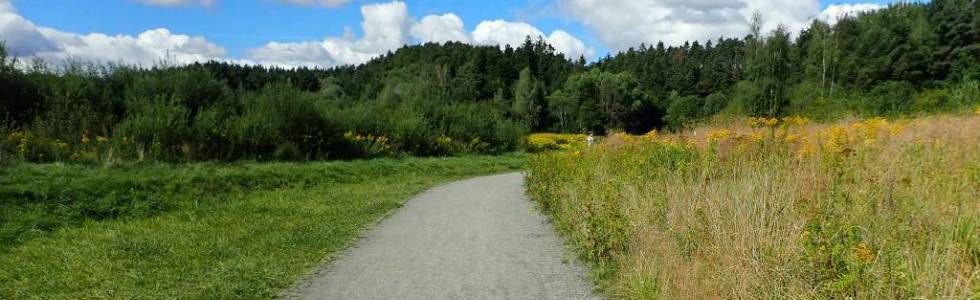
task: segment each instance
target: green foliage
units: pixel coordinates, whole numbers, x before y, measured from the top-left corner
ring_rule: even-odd
[[[590,130],[603,132],[610,128],[616,128],[635,133],[644,133],[659,125],[662,113],[654,104],[639,88],[639,84],[631,74],[625,72],[617,74],[595,70],[574,75],[567,80],[562,88],[550,98],[557,102],[551,107],[553,118],[558,119],[561,129],[571,129],[563,131],[573,131],[582,132]]]
[[[711,94],[704,99],[703,109],[701,113],[702,116],[711,116],[721,112],[726,109],[729,105],[729,98],[725,94],[718,92]]]
[[[667,109],[665,118],[668,128],[675,129],[680,129],[692,124],[704,116],[703,108],[706,107],[703,99],[693,96],[680,96],[674,93],[668,100],[670,104]]]
[[[866,103],[866,111],[873,115],[889,115],[903,113],[909,111],[912,102],[915,95],[915,90],[913,86],[906,82],[889,81],[876,85],[869,93],[869,98]]]
[[[156,150],[162,150],[166,153],[154,153],[150,154],[165,156],[174,153],[160,148],[165,147],[175,147],[187,143],[190,136],[190,127],[188,123],[189,110],[174,99],[160,96],[154,99],[140,98],[132,100],[127,103],[129,113],[126,119],[119,123],[116,133],[119,139],[127,138],[142,146],[144,151]]]

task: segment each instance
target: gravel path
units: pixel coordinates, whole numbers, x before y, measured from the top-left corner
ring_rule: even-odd
[[[355,246],[296,287],[286,297],[296,299],[599,299],[592,289],[586,269],[578,264],[574,257],[563,253],[563,245],[544,216],[533,210],[523,191],[523,176],[520,172],[466,180],[437,187],[409,200],[404,207],[365,233]]]

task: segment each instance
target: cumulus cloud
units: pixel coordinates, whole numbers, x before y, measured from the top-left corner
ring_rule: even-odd
[[[485,21],[478,24],[472,34],[474,39],[477,43],[491,45],[505,45],[520,46],[525,40],[529,35],[532,39],[544,36],[543,32],[529,24],[521,22],[510,22],[502,20],[494,20],[492,21]]]
[[[473,32],[466,32],[463,21],[455,14],[429,15],[417,21],[408,14],[406,3],[399,1],[366,5],[361,8],[363,36],[358,38],[348,33],[341,37],[329,37],[321,41],[311,41],[284,43],[272,42],[262,47],[248,50],[247,61],[263,64],[287,67],[305,66],[312,67],[328,67],[349,64],[360,64],[384,53],[412,42],[440,42],[455,41],[485,45],[521,45],[527,36],[544,38],[560,52],[571,58],[582,56],[589,58],[593,56],[595,51],[570,34],[559,30],[547,36],[537,28],[527,23],[498,20],[481,22]]]
[[[166,6],[179,6],[183,5],[196,4],[204,6],[212,6],[216,0],[136,0],[134,1],[149,5]]]
[[[836,24],[838,20],[847,16],[855,16],[862,12],[872,11],[881,9],[886,7],[884,5],[876,4],[835,4],[827,7],[818,17],[819,19],[831,24]]]
[[[18,15],[12,5],[9,3],[0,2],[0,36],[6,44],[8,52],[15,56],[32,56],[39,52],[57,50],[58,46],[39,31],[37,27],[31,22]]]
[[[595,51],[592,47],[587,47],[583,42],[565,31],[557,30],[547,37],[547,41],[559,52],[564,53],[567,58],[574,59],[582,57],[588,59],[595,55]]]
[[[87,61],[112,62],[148,66],[161,61],[183,64],[213,60],[290,67],[326,67],[363,63],[384,53],[411,43],[456,41],[481,45],[521,45],[526,37],[543,38],[570,59],[594,56],[595,51],[567,32],[558,30],[547,35],[531,24],[498,20],[481,22],[472,32],[467,32],[462,20],[456,14],[429,15],[417,20],[409,14],[405,3],[400,1],[361,6],[363,36],[357,37],[349,27],[342,36],[327,37],[320,41],[273,42],[248,50],[244,58],[235,59],[225,58],[226,50],[203,37],[174,33],[165,28],[148,30],[137,35],[109,35],[101,33],[80,34],[39,26],[20,16],[8,0],[0,0],[0,39],[5,40],[9,52],[20,57],[36,57],[55,63],[70,59]],[[216,0],[140,0],[147,3],[174,5],[194,3],[211,4]]]
[[[354,38],[349,29],[343,37],[329,37],[319,42],[308,41],[287,43],[271,42],[260,48],[248,50],[248,59],[259,63],[287,67],[306,66],[313,67],[318,66],[325,67],[347,64],[357,64],[365,62],[385,52],[400,47],[410,41],[408,32],[414,21],[408,14],[406,5],[402,2],[392,2],[362,6],[361,11],[363,16],[362,27],[364,34],[362,38]]]
[[[395,49],[402,46],[410,40],[407,31],[415,21],[407,14],[407,7],[404,2],[390,2],[363,6],[361,10],[363,17],[362,26],[364,33],[362,40],[358,41],[356,46],[361,50],[370,51],[385,51]]]
[[[777,25],[782,24],[792,31],[799,31],[815,16],[821,11],[818,0],[787,1],[783,0],[650,0],[644,1],[622,0],[557,0],[560,9],[592,30],[603,43],[612,50],[617,51],[643,43],[652,44],[662,41],[666,43],[675,45],[694,40],[712,40],[721,37],[741,37],[747,33],[749,20],[756,11],[762,12],[764,21],[763,30],[767,31],[775,29]]]
[[[544,39],[558,51],[573,59],[583,56],[590,59],[594,54],[594,49],[586,47],[584,43],[567,32],[559,30],[554,31],[551,35],[545,36],[544,33],[532,25],[521,22],[511,22],[500,20],[493,20],[479,23],[472,34],[475,43],[489,45],[507,45],[518,46],[522,44],[528,36],[534,39],[540,38]]]
[[[322,7],[331,8],[338,7],[348,3],[350,0],[277,0],[280,2],[288,4],[294,4],[308,6],[318,6]]]
[[[50,62],[57,63],[69,58],[87,61],[120,62],[130,64],[149,65],[165,60],[180,64],[203,61],[224,59],[225,49],[202,38],[173,33],[164,28],[148,30],[135,37],[126,35],[116,35],[112,36],[98,33],[84,35],[60,31],[55,29],[37,26],[16,13],[10,3],[0,3],[0,35],[5,41],[10,52],[14,55],[22,57],[38,57]]]
[[[439,43],[453,41],[468,43],[473,42],[469,34],[465,29],[463,21],[456,15],[451,13],[440,15],[431,15],[423,17],[420,21],[411,27],[411,35],[423,42],[432,42]]]
[[[56,51],[41,51],[33,54],[48,61],[56,62],[71,58],[87,61],[98,61],[121,62],[146,66],[165,60],[173,63],[182,64],[212,60],[222,60],[225,55],[225,49],[208,41],[202,37],[193,37],[186,35],[171,33],[168,29],[160,28],[146,31],[135,37],[126,35],[118,35],[112,36],[99,33],[81,35],[63,32],[48,28],[38,29],[50,40],[59,46]]]

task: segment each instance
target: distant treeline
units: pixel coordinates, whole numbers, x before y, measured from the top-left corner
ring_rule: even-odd
[[[720,113],[773,116],[796,114],[818,119],[831,119],[855,115],[899,115],[971,109],[980,102],[980,1],[940,0],[927,3],[904,3],[842,19],[832,26],[817,20],[796,36],[781,28],[769,33],[760,32],[758,17],[752,21],[750,34],[746,38],[686,43],[680,46],[642,45],[587,65],[584,59],[568,59],[542,40],[526,40],[522,46],[501,48],[454,43],[407,46],[360,65],[320,69],[288,69],[213,62],[180,66],[135,67],[64,62],[55,67],[39,63],[16,62],[0,48],[0,153],[0,158],[18,157],[31,161],[136,159],[189,160],[290,159],[342,159],[394,155],[450,155],[464,153],[494,153],[515,150],[526,133],[533,131],[582,132],[616,129],[639,134],[654,129],[676,129]]]

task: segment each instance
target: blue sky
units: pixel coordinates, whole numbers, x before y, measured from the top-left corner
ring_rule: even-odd
[[[314,65],[327,66],[345,63],[357,63],[373,51],[381,54],[393,46],[388,42],[356,41],[364,36],[362,8],[387,1],[330,0],[348,3],[333,7],[287,3],[324,0],[12,0],[13,13],[38,28],[39,35],[25,34],[28,30],[0,21],[0,32],[10,36],[7,42],[25,44],[31,38],[47,37],[53,46],[47,52],[70,48],[58,43],[68,43],[42,28],[83,36],[95,33],[136,37],[150,29],[165,28],[170,32],[164,34],[204,38],[208,47],[215,46],[223,50],[197,53],[193,47],[176,46],[172,49],[185,48],[191,60],[217,56],[232,60],[239,59],[257,63],[269,62],[282,65]],[[408,33],[423,16],[453,14],[464,23],[461,33],[468,42],[482,44],[502,43],[520,39],[512,36],[536,31],[547,39],[568,46],[558,47],[560,51],[588,56],[592,59],[640,42],[652,43],[656,40],[665,40],[669,43],[690,39],[703,39],[725,35],[739,35],[743,30],[746,10],[755,9],[773,15],[772,22],[800,24],[827,11],[831,4],[851,4],[838,7],[844,10],[872,9],[885,1],[752,0],[724,1],[703,6],[674,7],[673,1],[653,0],[638,4],[633,0],[610,1],[588,0],[513,0],[486,1],[407,0],[400,6],[407,11],[406,22],[398,26],[402,31],[401,43],[412,44],[432,39]],[[333,38],[344,38],[346,30],[350,30],[349,42],[335,44],[321,42]],[[480,35],[475,30],[483,21],[504,21],[484,29]],[[63,55],[89,57],[87,53],[76,52],[102,48],[93,46]],[[316,43],[327,49],[323,53],[305,58],[300,55],[305,52],[320,52]],[[387,18],[399,7],[389,7],[381,18]],[[384,28],[373,36],[397,33]],[[43,56],[42,50],[24,54]],[[707,24],[702,18],[708,16],[713,24]],[[107,56],[107,60],[126,56]],[[568,35],[553,35],[556,30]],[[357,49],[354,53],[343,47]],[[99,53],[90,56],[99,59]],[[269,42],[279,43],[270,47]]]

